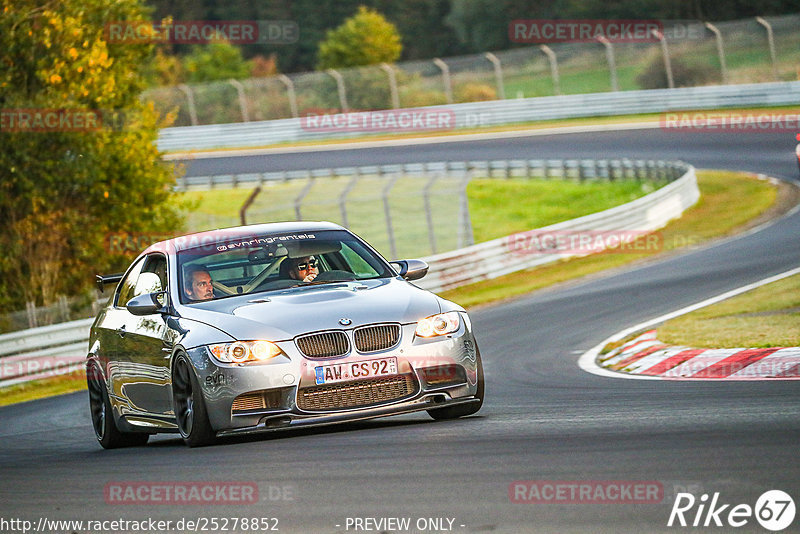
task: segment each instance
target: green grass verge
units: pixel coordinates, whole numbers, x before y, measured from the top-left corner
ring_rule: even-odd
[[[518,232],[546,226],[603,210],[632,201],[654,190],[656,185],[632,181],[579,183],[568,181],[517,178],[508,180],[498,179],[481,179],[470,182],[467,192],[475,242],[479,243]]]
[[[751,348],[800,346],[800,274],[761,287],[725,301],[670,320],[658,328],[658,339],[666,343],[703,348]]]
[[[84,371],[80,371],[33,381],[0,388],[0,406],[14,404],[31,400],[84,390],[86,389],[86,379]]]
[[[733,234],[735,230],[755,218],[773,205],[777,194],[776,188],[768,182],[755,179],[746,174],[723,171],[697,171],[698,182],[702,197],[698,203],[684,213],[683,217],[672,222],[659,232],[663,246],[663,251],[667,251],[696,246],[709,239]],[[629,253],[605,253],[567,260],[450,290],[442,293],[443,297],[467,307],[496,302],[525,294],[552,285],[645,259],[659,254],[661,250],[650,250],[645,252]]]

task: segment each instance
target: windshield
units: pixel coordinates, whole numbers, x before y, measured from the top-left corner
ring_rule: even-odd
[[[396,276],[388,264],[348,231],[329,230],[320,232],[297,234],[267,234],[235,239],[185,250],[178,253],[181,294],[181,302],[188,303],[283,289],[304,285],[360,280]]]

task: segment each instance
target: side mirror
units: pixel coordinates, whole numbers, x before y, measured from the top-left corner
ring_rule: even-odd
[[[422,278],[427,274],[429,267],[427,263],[421,260],[413,259],[408,260],[401,260],[390,262],[391,264],[399,266],[398,275],[409,281],[417,280]]]
[[[167,311],[165,308],[167,299],[166,292],[155,292],[138,296],[130,299],[126,305],[126,309],[132,314],[138,316],[143,316]]]

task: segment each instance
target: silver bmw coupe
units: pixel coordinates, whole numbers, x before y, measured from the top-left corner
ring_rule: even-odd
[[[464,309],[410,283],[425,276],[429,266],[420,260],[388,262],[363,240],[339,225],[323,222],[297,222],[246,226],[183,236],[153,244],[137,257],[124,274],[97,277],[100,285],[116,283],[116,289],[92,325],[86,364],[91,416],[96,437],[103,448],[143,445],[152,433],[177,432],[189,446],[205,445],[222,436],[358,420],[425,410],[436,420],[467,416],[480,410],[484,394],[483,369],[469,318]]]

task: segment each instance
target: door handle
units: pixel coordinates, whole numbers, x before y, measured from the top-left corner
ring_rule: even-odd
[[[124,338],[126,334],[126,330],[125,325],[122,326],[116,329],[116,333],[118,334],[120,338]]]

